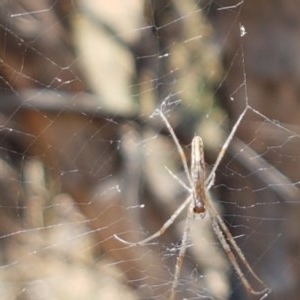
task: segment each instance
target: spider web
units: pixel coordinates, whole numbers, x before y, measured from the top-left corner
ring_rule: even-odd
[[[0,184],[1,188],[0,233],[0,253],[1,299],[128,299],[167,299],[172,285],[176,260],[180,248],[187,211],[183,212],[165,234],[145,245],[133,247],[121,243],[113,235],[135,242],[147,237],[160,228],[187,196],[181,185],[169,174],[168,169],[183,181],[187,181],[177,150],[164,123],[155,112],[159,108],[171,123],[189,161],[191,140],[196,133],[204,139],[207,176],[214,169],[215,180],[210,196],[254,270],[272,291],[265,299],[279,299],[284,295],[290,299],[297,299],[299,282],[299,240],[298,225],[299,141],[297,94],[297,65],[289,61],[297,58],[293,50],[282,48],[281,38],[296,49],[291,32],[277,36],[278,31],[286,28],[275,17],[279,9],[265,2],[258,14],[248,1],[108,1],[37,1],[2,1],[0,22],[1,52],[0,56],[1,128]],[[178,287],[178,299],[245,299],[246,295],[240,280],[232,269],[212,231],[209,215],[194,220]],[[214,168],[217,156],[234,126],[237,126],[219,165]],[[293,15],[290,3],[285,7],[281,15]],[[266,21],[264,32],[259,25],[262,19]]]

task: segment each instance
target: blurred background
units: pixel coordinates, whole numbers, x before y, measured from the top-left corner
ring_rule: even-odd
[[[55,1],[5,0],[0,5],[0,232],[0,299],[167,299],[172,283],[177,254],[180,248],[186,211],[182,213],[166,233],[148,245],[131,247],[115,239],[115,234],[129,241],[139,241],[157,230],[186,198],[188,192],[166,171],[166,167],[182,180],[187,182],[177,150],[165,125],[155,111],[159,108],[171,123],[189,161],[191,140],[196,133],[203,137],[208,175],[226,138],[241,116],[245,112],[217,171],[210,197],[255,271],[272,291],[265,299],[298,299],[300,292],[299,180],[300,160],[299,50],[300,15],[296,1],[225,1],[167,0]],[[190,239],[178,287],[177,299],[260,299],[246,294],[212,232],[210,218],[206,216],[193,221]],[[249,279],[256,289],[260,288]]]

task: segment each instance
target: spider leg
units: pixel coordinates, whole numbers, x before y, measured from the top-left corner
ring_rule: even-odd
[[[208,181],[208,178],[205,182],[206,186],[206,190],[209,191],[210,189],[214,184],[215,178],[215,174],[212,175],[214,176],[211,176],[209,180],[211,181]]]
[[[173,178],[175,180],[186,190],[190,192],[192,192],[192,189],[187,186],[180,178],[177,178],[179,177],[175,175],[169,168],[165,166],[165,168],[168,172]]]
[[[170,300],[173,300],[175,296],[177,286],[178,286],[179,281],[179,277],[183,262],[188,243],[190,236],[191,225],[193,217],[193,203],[191,203],[189,208],[188,209],[188,213],[185,224],[184,229],[184,233],[182,239],[179,253],[177,257],[176,262],[174,278],[172,283],[172,287],[171,291]]]
[[[128,245],[133,246],[143,245],[157,238],[163,234],[173,223],[175,220],[179,215],[186,207],[191,201],[192,200],[192,196],[190,195],[176,210],[172,215],[162,226],[158,231],[146,238],[138,242],[130,242],[123,239],[118,236],[119,235],[114,234],[114,238],[115,238],[121,242]]]
[[[220,151],[213,167],[207,179],[207,182],[210,182],[213,178],[215,175],[215,173],[220,164],[221,161],[225,153],[239,126],[241,122],[249,108],[249,106],[246,106],[246,107],[239,117],[235,124],[234,125],[231,131],[223,145]]]
[[[228,228],[219,214],[215,209],[208,201],[208,199],[205,199],[205,207],[211,217],[212,221],[212,227],[214,232],[221,243],[222,247],[234,268],[241,280],[245,288],[252,294],[257,295],[266,294],[270,292],[270,289],[266,287],[264,283],[256,274],[250,265],[248,261],[235,241],[233,237]],[[260,291],[255,291],[251,286],[241,269],[237,259],[232,250],[231,247],[233,248],[237,255],[240,260],[253,277],[263,286],[266,288]]]
[[[189,182],[192,187],[192,181],[189,170],[186,157],[185,156],[184,152],[178,140],[172,127],[167,119],[161,110],[158,110],[158,114],[159,113],[167,128],[170,133],[173,140],[176,146],[178,152],[180,156],[183,166],[185,172],[187,176]]]

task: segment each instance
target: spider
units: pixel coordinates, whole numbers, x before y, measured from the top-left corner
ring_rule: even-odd
[[[205,179],[205,166],[203,150],[203,142],[201,136],[195,136],[192,141],[191,146],[191,167],[189,171],[186,157],[172,127],[161,109],[157,110],[169,132],[175,144],[183,165],[189,184],[188,186],[167,169],[172,176],[189,192],[189,196],[185,200],[162,226],[158,231],[146,238],[138,242],[130,242],[123,239],[116,235],[113,236],[123,243],[131,246],[144,245],[160,236],[172,225],[175,220],[184,209],[189,206],[184,229],[180,250],[176,261],[174,278],[172,284],[170,299],[174,299],[179,280],[180,273],[189,238],[192,220],[195,215],[208,213],[211,220],[211,226],[223,249],[247,292],[254,295],[268,295],[271,291],[257,275],[252,268],[220,215],[209,198],[208,193],[214,182],[215,172],[219,165],[241,121],[246,113],[249,105],[244,110],[235,124],[222,147],[214,165],[208,177]],[[260,290],[255,290],[250,283],[241,268],[242,265],[263,288]]]

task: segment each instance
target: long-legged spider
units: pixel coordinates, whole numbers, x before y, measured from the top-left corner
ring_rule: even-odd
[[[188,243],[192,221],[195,214],[203,214],[207,212],[210,216],[212,228],[224,251],[241,281],[246,291],[254,295],[266,295],[270,293],[270,289],[266,287],[263,281],[257,276],[239,247],[225,223],[211,201],[208,196],[208,190],[212,187],[214,180],[215,172],[219,165],[242,119],[246,113],[249,106],[247,106],[242,113],[232,129],[224,144],[208,177],[205,180],[205,166],[203,150],[203,142],[201,136],[195,136],[192,141],[191,146],[191,168],[189,172],[186,156],[169,122],[161,110],[157,110],[171,135],[181,159],[190,187],[189,187],[169,171],[172,176],[190,193],[187,199],[183,202],[166,222],[162,226],[158,231],[146,238],[138,242],[129,242],[115,235],[115,238],[125,244],[132,246],[143,245],[162,235],[168,229],[183,210],[189,205],[188,213],[186,221],[180,249],[176,263],[175,270],[170,299],[174,299],[179,280],[180,272]],[[242,265],[263,288],[262,290],[255,290],[250,283],[241,268]]]

